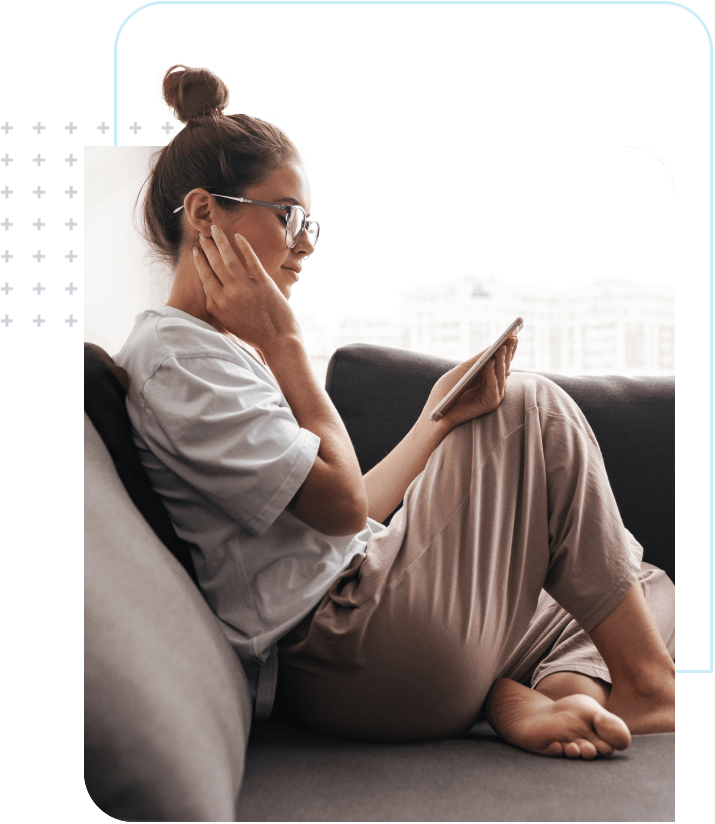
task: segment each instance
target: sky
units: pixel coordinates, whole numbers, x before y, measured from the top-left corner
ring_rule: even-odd
[[[320,222],[320,241],[293,291],[291,302],[298,317],[315,317],[330,328],[348,317],[394,318],[400,295],[422,285],[459,279],[467,275],[567,289],[610,278],[675,287],[675,190],[668,170],[653,154],[634,147],[429,147],[344,147],[308,146],[299,147],[312,188],[311,216]],[[116,352],[131,329],[134,316],[152,302],[162,303],[168,274],[152,264],[133,223],[133,206],[157,147],[85,147],[85,274],[87,339],[103,338],[110,353]]]

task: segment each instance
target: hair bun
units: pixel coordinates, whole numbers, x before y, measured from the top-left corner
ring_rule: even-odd
[[[191,68],[177,63],[168,70],[163,81],[163,96],[168,105],[173,109],[176,116],[181,122],[186,123],[195,118],[222,112],[228,102],[228,89],[221,79],[207,68]]]

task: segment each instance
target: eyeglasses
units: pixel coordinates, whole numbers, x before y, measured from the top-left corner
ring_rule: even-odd
[[[290,204],[279,204],[244,198],[214,194],[213,197],[220,197],[243,203],[271,208],[286,212],[286,234],[285,238],[287,247],[291,249],[295,247],[304,231],[308,233],[312,246],[317,244],[319,233],[319,224],[313,220],[307,220],[305,211],[301,206]],[[174,210],[174,215],[184,208],[183,205]]]

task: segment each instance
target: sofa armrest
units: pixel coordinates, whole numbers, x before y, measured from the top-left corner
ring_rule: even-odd
[[[119,820],[162,821],[233,821],[244,770],[245,751],[252,717],[251,695],[245,673],[215,617],[197,589],[130,500],[105,445],[85,415],[85,782],[91,798],[101,810]]]

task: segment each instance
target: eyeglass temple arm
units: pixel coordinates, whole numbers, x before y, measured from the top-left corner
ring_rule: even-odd
[[[217,194],[213,194],[214,197],[220,197],[233,200],[239,202],[265,206],[276,209],[284,209],[290,213],[291,209],[295,207],[291,204],[278,204],[240,197],[228,196]],[[175,214],[183,208],[183,204],[172,212]]]

